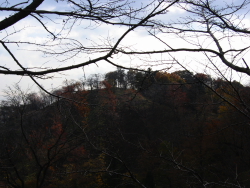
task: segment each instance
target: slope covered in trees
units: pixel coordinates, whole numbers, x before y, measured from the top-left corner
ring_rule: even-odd
[[[59,89],[52,92],[59,96],[65,97],[69,100],[61,98],[57,99],[46,94],[32,93],[23,93],[19,87],[8,90],[8,97],[6,101],[2,101],[0,111],[1,140],[0,149],[0,181],[2,186],[17,187],[44,187],[48,188],[65,187],[73,188],[82,187],[138,187],[157,188],[167,187],[171,188],[188,187],[250,187],[249,174],[250,164],[249,111],[250,99],[249,101],[250,88],[242,85],[238,82],[231,82],[227,80],[215,79],[205,74],[193,74],[187,71],[178,71],[173,73],[148,71],[144,72],[118,70],[102,75],[92,75],[85,81],[75,81],[67,82]]]

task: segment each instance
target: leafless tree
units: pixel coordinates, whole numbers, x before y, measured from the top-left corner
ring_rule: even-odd
[[[248,18],[250,1],[246,0],[238,2],[231,1],[224,2],[213,0],[163,0],[137,1],[134,4],[133,1],[105,0],[100,1],[96,0],[62,0],[53,2],[56,7],[52,10],[47,7],[44,0],[20,1],[13,3],[7,0],[0,4],[0,9],[6,17],[0,21],[1,38],[0,40],[2,47],[12,60],[17,66],[6,65],[6,62],[2,61],[0,65],[0,74],[26,76],[30,77],[39,87],[43,88],[37,81],[38,78],[43,79],[48,79],[55,73],[61,73],[65,71],[84,67],[91,64],[97,64],[104,61],[119,68],[126,68],[130,70],[136,70],[136,67],[128,67],[113,60],[117,55],[126,56],[135,56],[147,63],[146,66],[163,65],[170,63],[176,63],[183,66],[182,62],[178,60],[180,56],[179,53],[198,53],[205,59],[205,63],[200,60],[206,68],[216,71],[220,76],[224,76],[220,64],[225,69],[245,74],[249,76],[250,72],[246,56],[249,50],[249,37],[250,31],[244,21]],[[78,27],[83,29],[77,31],[89,33],[89,30],[106,26],[112,29],[122,28],[124,31],[114,38],[108,35],[100,41],[97,39],[93,41],[75,38],[73,34],[74,29]],[[25,48],[24,54],[27,56],[34,52],[40,52],[46,57],[50,57],[51,65],[47,66],[43,64],[37,67],[26,66],[24,62],[16,56],[15,50],[20,47]],[[148,45],[149,48],[139,48],[136,46],[125,46],[128,34],[135,32],[142,27],[147,33],[149,38],[158,42],[159,46]],[[26,20],[30,17],[34,19],[35,25],[39,25],[43,29],[45,37],[41,41],[37,40],[17,38],[19,34],[33,28],[26,25],[19,27]],[[198,180],[203,187],[208,187],[217,183],[209,183],[202,179],[196,171],[184,165],[170,152],[170,157],[159,155],[160,158],[171,163],[177,168],[190,174]],[[170,7],[180,11],[180,17],[171,18],[171,11]],[[106,152],[105,155],[110,155],[110,157],[124,163],[118,156],[111,153]],[[130,177],[142,187],[144,187],[134,176],[127,168]],[[174,44],[168,37],[174,38]],[[226,182],[224,182],[219,185],[226,186]],[[81,60],[79,60],[78,56],[81,56]],[[249,107],[244,108],[248,111]],[[190,66],[185,68],[189,70]]]
[[[245,0],[240,2],[227,2],[223,3],[215,0],[204,0],[200,1],[192,0],[154,0],[146,2],[118,1],[114,0],[92,1],[79,1],[67,0],[52,2],[59,7],[52,10],[43,7],[47,7],[44,0],[35,0],[33,1],[22,1],[13,3],[9,1],[2,2],[0,9],[7,17],[0,22],[0,28],[3,36],[1,39],[2,48],[7,52],[18,67],[14,68],[7,65],[4,61],[1,66],[0,73],[3,74],[29,76],[36,82],[35,77],[42,78],[49,78],[51,74],[84,67],[84,66],[104,61],[121,68],[132,68],[112,62],[112,58],[118,54],[146,56],[156,54],[164,54],[165,57],[157,56],[156,60],[151,60],[149,66],[158,65],[164,62],[173,60],[173,55],[179,52],[201,53],[206,58],[215,62],[222,63],[231,70],[250,75],[248,64],[244,57],[247,53],[249,48],[248,41],[248,36],[250,32],[245,22],[248,16],[249,0]],[[98,39],[91,42],[84,40],[79,40],[71,34],[78,25],[84,28],[80,31],[88,33],[88,29],[93,29],[105,25],[112,29],[121,27],[125,30],[118,37],[114,38],[107,36],[100,43]],[[38,67],[30,67],[16,57],[13,44],[37,51],[41,52],[46,56],[54,57],[52,64],[48,67],[41,65]],[[152,46],[151,50],[139,49],[135,47],[124,46],[128,34],[136,31],[139,27],[143,27],[148,32],[149,36],[154,38],[164,45]],[[17,39],[14,37],[24,30],[33,29],[27,26],[15,28],[18,23],[28,18],[32,17],[45,31],[44,35],[49,34],[41,42]],[[180,16],[171,18],[171,8],[181,11]],[[169,37],[175,37],[175,40],[182,40],[181,46],[169,42]],[[74,62],[73,58],[79,55],[84,56],[80,61]],[[211,69],[214,65],[208,64]],[[31,51],[27,51],[26,55]],[[61,65],[57,64],[61,61]]]
[[[2,46],[11,57],[13,61],[17,64],[19,69],[12,69],[2,63],[0,73],[3,74],[10,74],[44,78],[47,74],[69,70],[78,68],[104,60],[113,63],[108,59],[117,53],[117,49],[128,34],[129,33],[139,27],[152,27],[151,19],[157,15],[162,13],[178,1],[170,1],[163,9],[161,6],[165,1],[153,1],[148,4],[142,4],[138,6],[131,1],[118,1],[114,0],[104,1],[77,1],[67,0],[54,2],[59,8],[53,11],[40,9],[39,6],[42,6],[46,2],[43,0],[35,0],[31,2],[21,1],[13,5],[13,4],[7,1],[1,4],[0,10],[8,16],[0,22],[0,27],[1,31],[5,31],[5,35],[1,40]],[[42,52],[46,55],[58,57],[58,61],[67,61],[80,54],[84,54],[86,55],[85,59],[80,62],[72,63],[68,66],[52,67],[25,67],[15,55],[11,48],[11,44],[35,46],[38,51]],[[116,41],[108,43],[99,44],[95,41],[89,45],[85,45],[84,41],[77,40],[69,35],[76,25],[81,25],[86,28],[80,32],[84,32],[88,29],[92,29],[103,24],[110,26],[123,26],[125,30]],[[23,30],[31,28],[25,26],[19,30],[15,30],[15,24],[28,17],[33,17],[42,27],[49,36],[42,42],[36,42],[27,40],[13,40],[12,36],[16,35]],[[85,21],[89,21],[89,25],[87,27],[86,25]],[[60,7],[67,7],[67,10]],[[58,31],[55,27],[60,28]],[[29,50],[26,54],[30,54]],[[59,58],[60,55],[64,58]]]
[[[170,60],[174,57],[175,58],[181,57],[179,53],[188,52],[189,54],[196,53],[203,55],[204,56],[199,56],[199,62],[214,70],[219,68],[221,72],[222,70],[221,64],[225,68],[229,68],[229,70],[250,75],[249,67],[247,60],[244,59],[249,51],[249,26],[247,25],[247,21],[249,14],[249,7],[250,1],[246,0],[237,2],[233,1],[227,1],[203,0],[199,1],[195,0],[183,0],[177,2],[175,5],[176,10],[179,10],[180,16],[168,19],[161,19],[154,22],[154,26],[148,30],[149,34],[163,44],[162,48],[158,47],[151,50],[121,50],[120,52],[127,54],[146,55],[161,54],[158,59],[158,63],[162,61]],[[174,38],[174,44],[172,40],[169,39]],[[206,63],[200,58],[204,58]],[[190,61],[194,62],[196,60],[192,59]],[[193,63],[188,67],[192,67]],[[166,57],[163,59],[163,55]]]
[[[15,65],[6,65],[6,61],[0,64],[0,74],[11,75],[28,76],[43,90],[48,93],[38,82],[36,78],[44,79],[53,77],[53,73],[61,73],[65,71],[80,68],[92,64],[96,64],[103,61],[118,67],[124,67],[113,62],[111,58],[117,54],[119,49],[124,48],[121,44],[126,38],[128,34],[134,31],[139,27],[154,27],[153,18],[156,16],[164,13],[179,0],[161,1],[153,0],[147,3],[129,1],[105,0],[101,1],[95,0],[89,0],[85,1],[79,0],[72,0],[52,1],[48,5],[44,0],[22,1],[15,2],[7,1],[1,3],[0,8],[5,18],[0,21],[1,38],[0,42],[4,50],[9,56]],[[99,39],[79,39],[71,34],[78,26],[78,32],[90,34],[91,30],[95,29],[100,26],[107,27],[110,29],[115,29],[122,27],[123,32],[113,39],[108,35],[99,42]],[[25,62],[16,55],[16,50],[21,48],[27,50],[23,53],[26,57],[35,52],[42,53],[44,57],[48,57],[52,63],[47,67],[45,61],[37,66],[27,66]],[[31,36],[27,38],[18,37],[22,32],[31,31],[33,27],[37,27],[41,30],[40,40]],[[49,5],[57,7],[51,10]],[[81,56],[80,60],[75,58]]]

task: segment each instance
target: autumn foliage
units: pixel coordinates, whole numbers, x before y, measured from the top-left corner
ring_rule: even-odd
[[[250,152],[249,123],[250,117],[249,108],[250,102],[249,98],[250,88],[235,81],[231,82],[213,78],[209,75],[201,74],[194,74],[184,71],[178,71],[173,73],[159,72],[142,72],[118,70],[107,74],[95,87],[79,81],[65,82],[62,88],[52,92],[64,98],[52,99],[47,96],[34,93],[20,97],[10,95],[9,101],[2,101],[0,121],[1,130],[0,181],[1,185],[8,187],[42,187],[49,188],[66,187],[70,188],[93,187],[111,188],[116,187],[146,187],[151,188],[169,187],[173,188],[186,187],[249,187]]]

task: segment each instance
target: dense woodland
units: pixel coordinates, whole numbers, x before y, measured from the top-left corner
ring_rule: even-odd
[[[209,188],[232,187],[250,187],[250,125],[249,100],[250,88],[238,82],[214,78],[205,74],[194,74],[186,70],[171,73],[147,71],[139,72],[131,70],[127,71],[118,69],[104,75],[96,74],[80,81],[66,81],[62,87],[51,92],[60,97],[57,98],[44,93],[24,92],[17,86],[6,89],[7,99],[1,102],[0,117],[1,134],[0,139],[0,187],[27,188],[64,188],[97,188],[131,187],[162,188],[196,188],[205,187]]]

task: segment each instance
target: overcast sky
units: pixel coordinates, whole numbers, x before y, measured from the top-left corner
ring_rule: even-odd
[[[94,58],[95,56],[91,54],[78,54],[66,61],[62,62],[58,61],[69,57],[52,57],[36,51],[37,47],[33,46],[10,44],[9,47],[20,62],[26,67],[59,67],[86,61],[89,58]],[[111,42],[117,40],[126,29],[125,27],[111,26],[104,25],[98,26],[88,21],[82,21],[76,23],[74,27],[67,36],[69,38],[73,38],[80,41],[83,44],[90,45],[94,43],[100,43],[109,38]],[[0,33],[0,37],[3,41],[8,34],[8,40],[19,41],[46,42],[48,34],[40,25],[35,18],[29,16],[11,27]],[[45,80],[38,79],[39,83],[49,90],[60,86],[63,80],[78,79],[91,74],[108,72],[116,69],[116,68],[104,62],[100,62],[98,63],[87,66],[82,69],[77,69],[70,71],[63,72],[63,74],[53,74],[54,78]],[[139,49],[150,50],[164,48],[163,44],[148,35],[146,28],[137,28],[136,31],[130,33],[120,45],[128,46]],[[28,77],[24,77],[9,75],[0,75],[0,96],[4,95],[2,91],[8,86],[11,86],[17,83],[24,89],[30,88],[35,90],[37,87]],[[193,71],[201,72],[205,70],[201,68],[199,62],[201,57],[199,55],[190,53],[183,53],[177,57],[183,62],[183,64]],[[118,54],[114,59],[116,63],[127,66],[145,65],[143,68],[149,67],[150,65],[140,59],[133,57],[132,59]],[[52,11],[65,10],[69,10],[68,4],[62,2],[58,3],[53,0],[47,0],[38,8],[41,10],[48,10]],[[0,46],[1,65],[13,69],[19,69],[16,64],[3,47]],[[46,24],[51,32],[52,31],[58,33],[63,20],[57,16],[52,16],[50,20],[46,20]],[[163,17],[160,19],[175,19],[185,15],[186,12],[176,7],[169,8],[169,13],[165,15],[168,18]],[[182,41],[177,39],[170,35],[163,35],[159,37],[178,47],[187,45]],[[243,22],[250,27],[249,14],[244,18]],[[0,12],[0,20],[3,20],[10,13]],[[165,68],[166,71],[170,66],[172,71],[175,69],[166,63],[162,66],[157,68]],[[233,44],[237,46],[249,41],[240,41],[235,40]],[[220,1],[220,3],[231,2],[231,0]],[[16,3],[16,0],[11,0],[10,3]],[[9,35],[14,31],[20,31],[11,35]],[[158,55],[156,59],[162,59]],[[248,58],[248,53],[244,55]],[[62,35],[66,35],[66,33],[62,33]],[[191,60],[192,62],[192,66],[190,66]],[[155,58],[152,55],[152,60]],[[4,3],[2,6],[6,6]],[[144,3],[148,2],[145,0]]]

